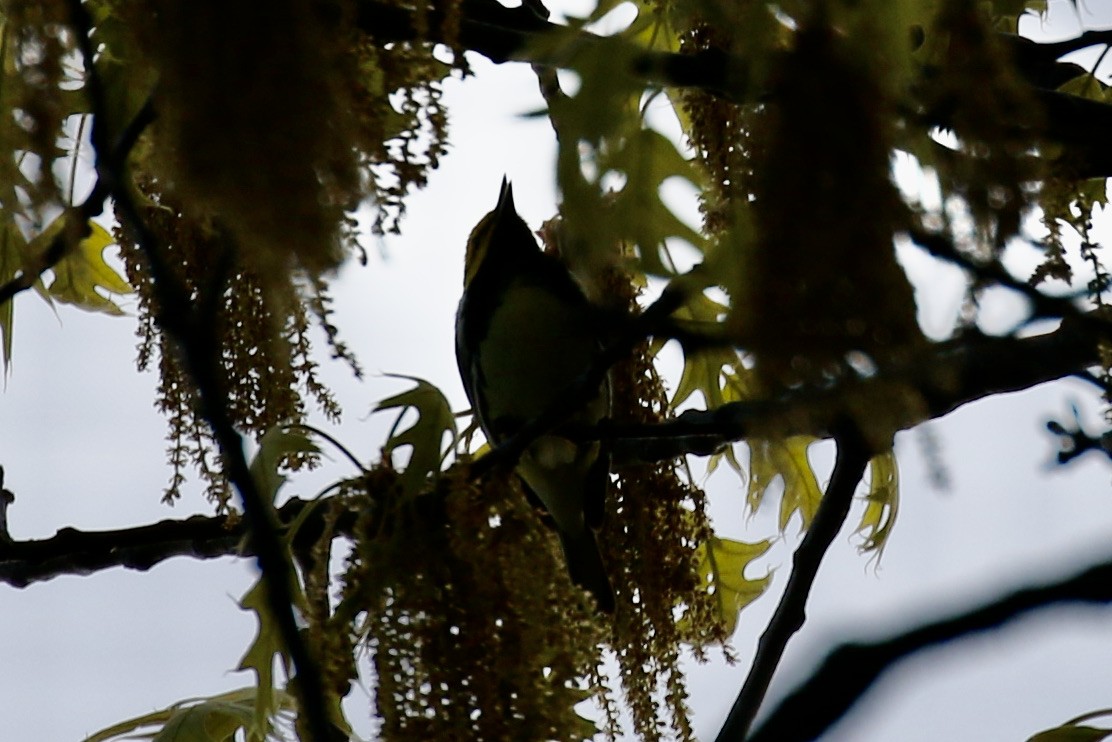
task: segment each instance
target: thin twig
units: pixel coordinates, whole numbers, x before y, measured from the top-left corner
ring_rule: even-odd
[[[837,443],[837,456],[830,483],[808,531],[794,554],[792,573],[780,602],[759,642],[757,652],[745,682],[717,738],[718,742],[733,742],[744,739],[762,703],[773,675],[781,660],[788,641],[804,624],[806,603],[823,557],[846,520],[856,488],[873,453],[868,447],[852,421],[841,424],[835,439]]]

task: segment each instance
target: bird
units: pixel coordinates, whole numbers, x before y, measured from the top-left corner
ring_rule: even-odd
[[[591,303],[574,277],[558,258],[541,250],[531,230],[515,209],[511,184],[504,177],[496,206],[470,232],[465,259],[464,288],[456,316],[456,356],[463,385],[481,429],[493,447],[507,440],[529,422],[552,410],[575,382],[597,362],[606,341],[599,308]],[[522,454],[515,469],[529,495],[544,506],[559,537],[571,581],[593,594],[600,610],[612,613],[615,599],[594,531],[601,523],[610,472],[609,455],[603,442],[576,442],[555,432],[538,437]],[[610,416],[611,392],[608,379],[566,421],[575,425],[595,425]]]

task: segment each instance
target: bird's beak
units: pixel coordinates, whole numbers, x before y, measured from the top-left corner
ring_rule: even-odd
[[[512,185],[504,175],[501,185],[499,198],[494,213],[500,217],[506,214],[515,214],[516,211],[513,199]]]

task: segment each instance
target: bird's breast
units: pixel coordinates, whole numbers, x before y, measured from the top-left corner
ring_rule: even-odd
[[[503,417],[524,421],[543,414],[567,391],[569,386],[590,368],[600,351],[597,328],[593,326],[588,305],[567,300],[542,287],[524,283],[513,283],[507,290],[500,305],[493,310],[482,346],[483,350],[480,363],[488,404],[488,419],[493,421]],[[606,416],[608,403],[589,403],[583,413],[572,417],[575,421],[594,422]]]

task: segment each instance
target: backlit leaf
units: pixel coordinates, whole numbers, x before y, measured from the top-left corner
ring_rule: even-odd
[[[819,506],[823,494],[807,457],[807,449],[814,439],[807,436],[797,436],[781,440],[748,440],[750,451],[750,466],[747,505],[754,511],[760,506],[768,489],[778,477],[782,479],[784,487],[779,516],[779,527],[782,532],[797,511],[802,519],[802,528],[806,530]]]
[[[875,457],[870,461],[869,490],[866,496],[866,507],[856,532],[863,537],[863,541],[859,547],[860,551],[882,553],[889,537],[898,512],[899,498],[899,484],[898,467],[894,452],[890,451]]]
[[[409,460],[402,475],[402,483],[407,493],[414,494],[422,490],[431,476],[439,473],[442,463],[457,432],[454,415],[448,401],[438,388],[426,381],[415,377],[390,374],[395,378],[402,378],[415,382],[416,386],[410,390],[381,401],[375,408],[375,412],[396,409],[401,410],[384,447],[387,456],[400,448],[408,446],[411,450]],[[399,430],[406,412],[411,409],[415,410],[418,416],[416,421],[409,427]]]
[[[1099,718],[1112,716],[1112,709],[1101,709],[1086,713],[1074,718],[1059,726],[1036,734],[1029,738],[1026,742],[1096,742],[1112,737],[1112,730],[1097,728],[1083,724]]]
[[[62,303],[71,304],[83,309],[115,315],[123,314],[122,310],[112,301],[96,289],[117,295],[132,293],[132,288],[120,274],[105,261],[104,253],[114,242],[112,235],[100,225],[90,222],[90,234],[53,267],[54,278],[45,290],[49,297]],[[63,220],[59,219],[32,243],[45,247],[57,231],[64,228]]]
[[[318,454],[320,450],[304,429],[282,425],[277,425],[268,430],[259,441],[259,448],[250,465],[252,475],[260,492],[270,503],[274,503],[278,491],[287,479],[279,470],[291,454]]]
[[[250,730],[252,710],[256,692],[254,688],[244,688],[206,698],[187,699],[166,708],[124,721],[99,731],[86,738],[82,742],[103,742],[144,739],[160,742],[222,742],[233,739],[237,731]],[[278,694],[278,711],[288,713],[296,708],[295,698],[287,692],[281,690]],[[262,740],[263,736],[252,736],[251,740]]]
[[[24,266],[24,255],[26,243],[22,235],[11,222],[5,219],[0,227],[0,285],[4,285],[21,273]],[[12,347],[12,333],[14,325],[14,298],[0,304],[0,353],[5,371],[7,370],[11,359]]]
[[[701,251],[704,237],[677,217],[662,201],[660,190],[666,180],[675,177],[696,184],[696,172],[690,162],[684,158],[671,140],[654,130],[643,128],[622,139],[622,146],[600,158],[600,170],[625,174],[626,183],[614,196],[611,206],[612,218],[618,220],[614,226],[622,237],[638,245],[640,249],[641,267],[645,273],[656,275],[671,275],[673,271],[664,266],[661,254],[667,240],[680,239]]]
[[[740,611],[758,598],[768,588],[771,578],[771,572],[757,579],[746,578],[745,571],[749,564],[767,552],[772,542],[766,539],[755,543],[750,543],[714,537],[708,544],[701,544],[698,549],[698,575],[702,586],[714,594],[722,623],[729,634],[735,630]]]
[[[1083,726],[1068,725],[1044,731],[1030,737],[1027,742],[1099,742],[1112,736],[1112,730]]]
[[[256,689],[253,706],[254,718],[253,725],[256,732],[265,732],[269,727],[269,719],[277,712],[281,698],[274,684],[274,660],[276,656],[280,659],[287,677],[291,676],[290,660],[281,637],[281,632],[269,608],[264,581],[260,578],[241,600],[239,606],[243,609],[256,613],[259,627],[255,637],[236,669],[254,671],[256,678]]]

